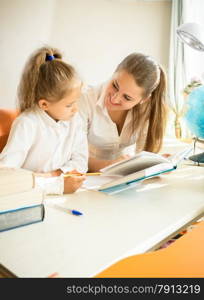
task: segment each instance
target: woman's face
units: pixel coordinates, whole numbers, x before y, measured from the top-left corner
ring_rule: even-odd
[[[136,84],[134,79],[132,75],[123,70],[122,70],[115,73],[114,74],[106,89],[105,94],[105,105],[108,111],[118,111],[129,110],[139,103],[144,102],[145,99],[143,99],[144,90]]]

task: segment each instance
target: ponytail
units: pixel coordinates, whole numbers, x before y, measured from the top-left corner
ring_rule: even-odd
[[[29,59],[25,66],[18,88],[18,100],[19,108],[21,112],[34,107],[40,99],[45,99],[51,102],[57,101],[61,99],[65,94],[70,85],[70,81],[75,77],[76,73],[73,67],[69,65],[62,61],[62,54],[56,49],[49,47],[44,47],[37,50]]]
[[[166,85],[166,77],[164,72],[162,68],[160,66],[160,78],[159,82],[157,86],[152,93],[151,98],[148,104],[150,105],[149,116],[149,121],[147,135],[144,150],[148,151],[157,152],[159,151],[162,145],[162,143],[165,131],[167,118],[167,107],[165,103]]]

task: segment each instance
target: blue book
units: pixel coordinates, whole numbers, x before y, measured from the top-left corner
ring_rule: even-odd
[[[18,227],[27,225],[42,221],[43,221],[45,213],[45,209],[43,204],[44,196],[43,191],[33,188],[28,191],[1,196],[0,197],[0,232],[3,231],[13,229]]]
[[[26,207],[18,208],[18,209],[0,212],[0,232],[8,230],[17,228],[23,226],[43,221],[45,213],[44,204],[39,204],[41,205],[37,205]]]
[[[112,177],[112,180],[101,185],[98,190],[109,194],[113,194],[135,186],[138,182],[146,179],[152,177],[157,176],[163,173],[169,172],[175,170],[180,162],[184,159],[188,157],[193,148],[192,146],[188,146],[188,147],[171,156],[168,158],[163,157],[162,155],[156,154],[151,152],[143,151],[137,154],[131,158],[114,164],[100,170],[102,173],[102,177]]]

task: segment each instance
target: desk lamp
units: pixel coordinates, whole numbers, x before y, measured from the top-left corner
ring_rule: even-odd
[[[176,29],[177,34],[183,43],[188,45],[192,48],[199,51],[203,51],[204,53],[204,30],[200,24],[194,23],[185,23],[181,25]],[[204,163],[204,152],[202,153],[193,155],[189,157],[189,159],[195,162],[200,163]],[[198,137],[195,138],[194,147],[194,151],[195,149],[195,145],[196,141],[202,142],[203,143],[204,141]],[[204,121],[203,119],[203,123],[204,125]]]

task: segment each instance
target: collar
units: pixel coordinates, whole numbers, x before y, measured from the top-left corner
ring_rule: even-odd
[[[66,121],[62,120],[56,121],[51,117],[42,109],[37,105],[36,104],[35,111],[46,124],[50,126],[55,127],[57,128],[61,126],[65,126],[68,127],[70,123],[70,121],[68,120]]]
[[[104,110],[105,106],[104,101],[106,88],[108,84],[108,82],[107,82],[103,84],[99,87],[99,97],[96,103],[96,107],[97,106]]]

